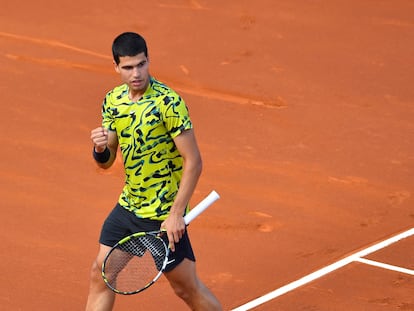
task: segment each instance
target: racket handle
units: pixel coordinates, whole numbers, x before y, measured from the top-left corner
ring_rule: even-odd
[[[184,218],[185,224],[187,225],[195,218],[199,215],[208,207],[213,203],[220,198],[220,197],[216,191],[212,191],[209,195],[193,208]]]

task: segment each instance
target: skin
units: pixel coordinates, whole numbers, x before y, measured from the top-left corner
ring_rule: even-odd
[[[167,231],[170,250],[175,251],[174,243],[180,240],[185,230],[185,224],[182,215],[193,193],[202,170],[202,162],[199,150],[193,130],[185,130],[173,140],[184,161],[182,178],[180,183],[180,187],[167,219],[160,226]],[[185,259],[176,268],[169,272],[164,274],[167,278],[177,296],[184,300],[191,310],[209,311],[222,310],[220,304],[216,298],[197,276],[194,262]],[[119,64],[114,63],[115,71],[120,74],[121,80],[129,86],[129,98],[133,101],[139,100],[148,88],[150,80],[149,67],[149,60],[143,52],[135,56],[120,57]],[[100,270],[105,256],[111,247],[100,244],[98,255],[92,267],[91,274],[90,288],[86,311],[101,311],[112,310],[115,299],[115,294],[107,288],[102,279]],[[110,159],[105,163],[97,163],[103,170],[111,167],[115,160],[118,147],[117,133],[98,126],[91,131],[91,138],[96,152],[103,152],[107,147],[110,151]]]

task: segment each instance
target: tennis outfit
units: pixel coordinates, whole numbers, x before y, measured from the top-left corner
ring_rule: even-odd
[[[130,101],[129,96],[129,89],[126,84],[116,87],[107,94],[104,100],[102,108],[102,126],[111,131],[116,131],[123,160],[125,175],[125,184],[115,207],[104,223],[101,234],[100,243],[111,246],[127,235],[137,232],[159,230],[161,222],[167,218],[180,184],[183,167],[183,160],[174,143],[173,139],[184,131],[193,128],[187,107],[183,99],[175,92],[171,88],[151,77],[149,86],[139,101]],[[185,258],[195,260],[187,232],[176,246],[176,251],[172,254],[180,257],[172,262],[175,266]],[[166,271],[173,269],[168,265]]]

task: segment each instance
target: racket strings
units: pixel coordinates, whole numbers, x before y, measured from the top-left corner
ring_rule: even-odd
[[[104,279],[111,288],[121,293],[127,294],[139,291],[147,287],[156,279],[160,276],[160,272],[166,264],[167,252],[167,248],[162,239],[156,236],[148,234],[134,237],[119,245],[113,249],[106,259],[104,270]]]

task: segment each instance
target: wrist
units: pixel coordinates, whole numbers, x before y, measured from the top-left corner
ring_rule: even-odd
[[[106,145],[104,150],[100,152],[96,151],[95,147],[93,147],[93,158],[99,163],[106,163],[109,159],[111,154],[109,149]]]
[[[108,149],[107,145],[101,146],[94,145],[94,149],[93,147],[94,152],[98,153],[102,153],[107,149]]]
[[[184,206],[184,208],[177,208],[177,206],[173,206],[170,210],[169,214],[171,215],[169,216],[176,217],[184,217],[185,211],[186,210]]]

